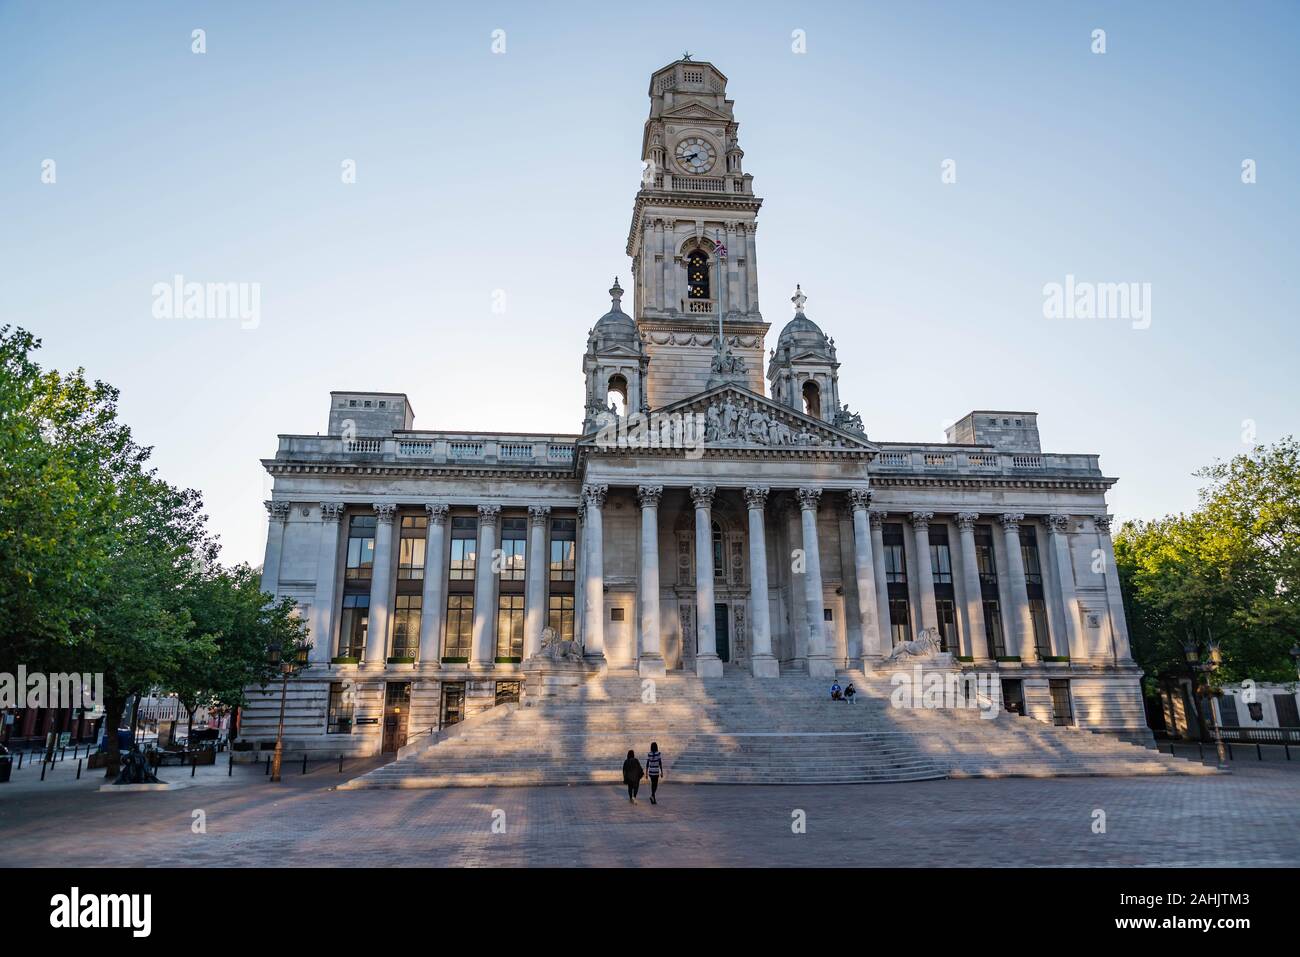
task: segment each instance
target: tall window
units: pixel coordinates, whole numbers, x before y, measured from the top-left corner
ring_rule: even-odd
[[[995,599],[984,599],[983,606],[986,638],[988,645],[988,653],[993,657],[1003,657],[1007,655],[1001,617],[999,600]]]
[[[723,534],[719,524],[715,522],[712,525],[713,561],[713,574],[715,579],[726,579],[726,567],[723,543]]]
[[[502,594],[499,598],[497,622],[497,638],[496,657],[498,662],[510,662],[522,660],[524,635],[524,596],[520,594]]]
[[[345,579],[368,580],[372,577],[374,558],[376,516],[357,515],[350,518],[345,573]]]
[[[448,598],[448,603],[444,649],[444,661],[468,661],[471,651],[474,610],[474,599],[472,594],[451,594]]]
[[[952,576],[951,557],[948,543],[945,541],[936,543],[932,541],[930,545],[930,552],[933,580],[935,584],[952,584]]]
[[[574,582],[575,574],[576,542],[576,519],[554,519],[551,524],[550,565],[550,578],[551,582],[564,581]]]
[[[821,418],[821,402],[819,385],[814,380],[807,380],[802,387],[802,395],[805,414],[817,418]]]
[[[341,682],[330,683],[327,718],[327,733],[351,733],[353,724],[353,700],[346,684]]]
[[[988,526],[977,526],[974,530],[975,547],[978,571],[981,585],[997,585],[997,577],[991,530]]]
[[[368,594],[346,594],[343,599],[338,652],[338,657],[362,658],[365,650],[368,630],[368,619],[370,599]]]
[[[946,598],[936,598],[936,610],[942,651],[958,654],[959,644],[958,627],[954,600]]]
[[[884,553],[886,572],[886,581],[890,584],[906,584],[907,580],[905,557],[902,543],[892,544],[885,542],[884,547]]]
[[[688,285],[688,297],[692,299],[710,299],[710,287],[709,260],[707,254],[702,250],[697,249],[688,255],[686,262]]]
[[[475,574],[477,535],[477,520],[471,517],[453,517],[452,522],[451,550],[449,568],[449,579],[454,581],[461,580],[473,580]]]
[[[397,658],[415,658],[418,650],[422,607],[422,596],[413,594],[397,594],[395,603],[393,635],[393,645],[390,657]]]
[[[1043,580],[1035,533],[1032,528],[1022,526],[1020,532],[1022,557],[1025,570],[1027,584],[1042,586]]]
[[[523,581],[525,577],[526,536],[527,518],[506,518],[501,521],[502,530],[500,575],[501,581]]]
[[[428,520],[427,516],[406,515],[401,517],[398,576],[398,580],[421,580],[424,576],[426,541]]]
[[[911,633],[909,603],[906,598],[900,598],[890,597],[889,606],[893,644],[897,644],[911,640]]]
[[[1052,650],[1045,601],[1041,598],[1030,597],[1028,602],[1031,615],[1036,654],[1041,658],[1052,655]]]
[[[550,595],[548,609],[548,624],[558,640],[574,640],[574,595]]]

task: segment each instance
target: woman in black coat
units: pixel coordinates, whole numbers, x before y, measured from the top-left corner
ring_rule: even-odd
[[[635,804],[640,781],[644,772],[641,764],[636,758],[633,750],[629,750],[623,766],[623,779],[627,786],[630,802]]]

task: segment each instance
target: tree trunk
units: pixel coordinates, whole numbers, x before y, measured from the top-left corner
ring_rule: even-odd
[[[191,744],[193,727],[193,717],[198,705],[191,707],[187,707],[187,732],[186,749],[191,748]]]
[[[105,778],[114,779],[120,771],[121,757],[117,734],[126,702],[126,696],[106,695],[105,700],[105,713],[103,719],[106,758]]]

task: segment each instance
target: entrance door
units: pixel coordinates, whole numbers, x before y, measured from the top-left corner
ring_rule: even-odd
[[[395,752],[406,744],[408,728],[410,693],[411,686],[409,682],[391,682],[386,685],[383,732],[381,751],[385,753]]]
[[[447,683],[443,685],[442,694],[441,727],[447,727],[460,722],[464,716],[464,707],[465,687],[463,683]]]
[[[723,603],[715,604],[715,622],[717,653],[720,659],[724,662],[730,661],[729,636],[729,605]]]
[[[1025,712],[1024,707],[1023,687],[1021,679],[1002,679],[1001,684],[1005,710],[1012,713],[1023,716]]]

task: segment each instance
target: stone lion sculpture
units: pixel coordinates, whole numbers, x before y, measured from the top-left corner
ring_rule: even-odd
[[[542,647],[541,656],[554,661],[582,662],[583,658],[583,648],[575,641],[558,639],[553,628],[545,627],[542,633]]]
[[[908,657],[927,657],[935,655],[940,651],[941,645],[938,629],[922,629],[918,634],[917,639],[900,643],[894,647],[890,654],[886,657],[885,661],[895,661]]]

